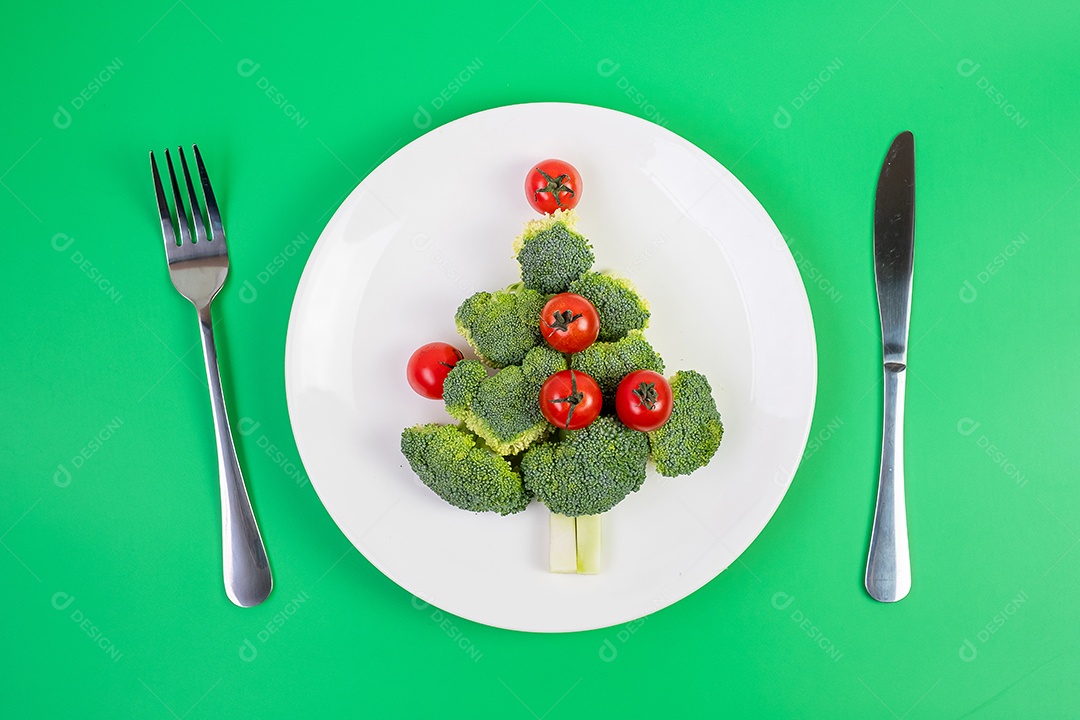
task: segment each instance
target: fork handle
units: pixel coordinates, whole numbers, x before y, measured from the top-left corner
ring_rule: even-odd
[[[903,439],[906,368],[902,363],[885,363],[884,374],[884,403],[883,440],[877,501],[865,577],[865,586],[871,596],[880,602],[895,602],[906,596],[911,588],[911,578],[904,487]]]
[[[221,492],[224,584],[229,600],[241,607],[252,607],[264,601],[272,589],[272,578],[263,541],[255,519],[237,457],[222,391],[210,310],[209,306],[198,309],[204,355],[215,430]]]

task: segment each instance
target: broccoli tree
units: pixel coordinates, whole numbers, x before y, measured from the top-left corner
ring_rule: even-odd
[[[595,254],[587,238],[576,230],[577,214],[560,210],[528,223],[512,248],[521,270],[521,282],[499,291],[475,293],[460,305],[454,317],[458,328],[480,360],[459,360],[446,376],[442,394],[446,410],[461,426],[430,424],[405,429],[400,449],[419,478],[445,501],[465,510],[506,514],[523,511],[534,495],[549,509],[549,569],[553,572],[594,573],[600,571],[601,516],[642,486],[650,458],[662,476],[686,475],[707,464],[717,451],[724,429],[707,379],[695,371],[680,371],[671,378],[672,412],[665,424],[648,433],[632,429],[620,420],[612,400],[618,384],[637,369],[664,373],[664,361],[643,335],[650,321],[650,307],[629,280],[607,272],[591,272]],[[568,369],[591,376],[599,386],[606,406],[591,424],[576,430],[555,429],[541,410],[540,389],[551,376]],[[595,306],[600,320],[597,342],[567,356],[547,345],[541,333],[541,314],[549,295],[570,291],[584,297]],[[577,391],[571,374],[571,395],[558,401],[570,400]]]

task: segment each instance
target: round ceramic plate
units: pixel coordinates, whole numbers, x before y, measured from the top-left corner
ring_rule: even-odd
[[[289,411],[298,448],[312,483],[336,524],[369,561],[417,598],[462,617],[496,627],[535,632],[579,631],[615,625],[655,612],[697,590],[736,560],[762,530],[781,501],[800,461],[811,423],[816,390],[816,346],[808,300],[793,258],[774,223],[749,191],[710,155],[666,129],[628,114],[577,104],[539,103],[502,107],[464,117],[418,138],[381,164],[343,201],[314,247],[296,292],[288,328],[285,375]],[[663,479],[652,470],[643,487],[603,516],[602,573],[591,577],[547,572],[548,510],[535,501],[524,513],[506,517],[466,512],[446,504],[416,478],[399,452],[400,430],[420,422],[452,422],[440,403],[420,398],[407,385],[404,368],[412,350],[430,341],[445,341],[468,348],[455,331],[454,311],[473,292],[499,289],[519,279],[510,245],[525,221],[538,217],[525,200],[522,183],[531,164],[549,156],[570,160],[584,177],[579,228],[593,243],[599,269],[612,269],[633,280],[654,311],[646,335],[667,363],[668,374],[691,368],[708,376],[727,431],[713,462],[690,476]]]

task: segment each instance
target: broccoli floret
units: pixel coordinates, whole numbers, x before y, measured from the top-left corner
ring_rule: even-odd
[[[679,371],[670,380],[672,392],[672,414],[664,425],[648,434],[652,457],[661,475],[672,477],[691,473],[709,463],[720,444],[723,434],[723,425],[713,397],[711,387],[704,375],[694,371]]]
[[[612,396],[622,378],[634,370],[646,369],[664,373],[664,362],[639,330],[632,330],[622,339],[615,342],[596,342],[584,350],[573,355],[573,369],[589,374],[596,381],[605,397]]]
[[[525,488],[543,501],[552,512],[571,517],[599,514],[611,509],[631,492],[638,490],[645,479],[649,446],[645,434],[628,428],[615,418],[602,416],[585,428],[568,432],[561,442],[546,442],[532,447],[522,456],[520,468]]]
[[[590,242],[575,229],[578,218],[576,212],[558,210],[553,214],[528,222],[523,231],[513,242],[513,251],[521,267],[521,278],[525,287],[546,294],[564,293],[570,284],[591,268],[595,258]]]
[[[456,507],[475,512],[497,512],[504,515],[520,512],[528,505],[531,496],[524,490],[521,478],[506,459],[488,449],[473,433],[452,425],[427,424],[404,429],[401,438],[401,450],[413,470],[425,484],[443,499]]]
[[[527,353],[521,365],[524,377],[530,384],[535,385],[537,395],[542,384],[552,375],[568,368],[565,356],[544,343],[534,348]]]
[[[649,325],[650,309],[648,302],[641,296],[629,280],[609,272],[589,272],[569,284],[569,291],[586,297],[597,309],[600,322],[598,341],[609,342],[621,339],[631,330],[644,330]]]
[[[443,390],[443,399],[447,412],[457,420],[464,422],[469,415],[471,406],[481,383],[488,378],[488,371],[478,360],[465,359],[459,361],[450,371],[444,381]]]
[[[526,381],[520,365],[514,365],[504,368],[480,384],[471,406],[471,414],[465,421],[468,427],[478,434],[495,450],[501,454],[508,455],[518,453],[548,431],[547,424],[539,409],[538,397],[539,387]]]
[[[541,385],[553,373],[566,369],[564,356],[546,345],[539,345],[528,352],[520,365],[511,365],[490,376],[481,364],[474,360],[461,360],[449,373],[444,383],[444,401],[448,412],[480,437],[493,450],[503,455],[517,454],[548,433],[551,427],[541,413],[538,398]]]
[[[485,364],[498,368],[520,363],[527,352],[541,341],[539,322],[541,312],[546,301],[542,295],[534,290],[516,284],[494,293],[478,292],[466,299],[458,308],[455,317],[458,332],[465,338]]]

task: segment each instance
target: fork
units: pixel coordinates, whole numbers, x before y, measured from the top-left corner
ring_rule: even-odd
[[[178,149],[191,211],[190,224],[169,150],[165,152],[180,238],[179,244],[153,151],[150,158],[170,277],[174,287],[197,308],[215,430],[222,509],[223,570],[226,593],[231,601],[241,607],[255,606],[265,600],[272,588],[272,577],[261,535],[255,519],[237,457],[222,392],[211,318],[211,303],[224,284],[229,266],[225,235],[215,197],[198,146],[192,146],[200,178],[210,233],[208,238],[195,189],[182,147]]]

